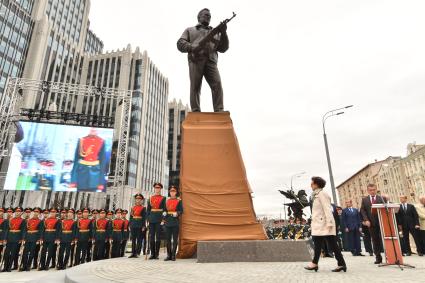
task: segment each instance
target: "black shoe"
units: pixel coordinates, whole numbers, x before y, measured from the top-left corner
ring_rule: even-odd
[[[170,261],[172,259],[170,258],[172,257],[168,256],[163,260],[166,261]]]
[[[136,258],[136,255],[133,254],[128,257],[129,258]]]
[[[332,272],[338,272],[342,271],[346,272],[347,268],[346,266],[338,266],[337,268],[332,270]]]
[[[373,263],[376,264],[381,264],[382,263],[382,259],[375,259],[377,260]]]
[[[411,253],[407,253],[406,256],[411,256],[412,254]]]
[[[418,252],[418,256],[421,256],[422,258],[423,254]]]
[[[174,256],[172,256],[171,260],[174,261],[176,261],[176,257]]]
[[[303,268],[305,269],[308,270],[312,271],[310,270],[314,270],[316,273],[318,270],[318,265],[317,265],[314,267],[307,266]]]
[[[373,253],[371,252],[368,254],[371,256],[373,256]]]
[[[155,259],[156,259],[154,255],[151,255],[148,259],[150,260]]]
[[[366,256],[360,253],[354,255],[357,256]]]
[[[326,257],[332,258],[334,256],[329,253],[326,254],[323,256]]]

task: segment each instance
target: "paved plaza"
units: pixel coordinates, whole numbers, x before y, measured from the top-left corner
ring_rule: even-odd
[[[114,282],[124,282],[128,283],[139,282],[194,282],[198,283],[217,282],[342,282],[425,282],[425,258],[416,256],[406,257],[405,261],[417,268],[401,270],[394,266],[388,267],[378,267],[373,264],[374,258],[369,256],[361,257],[352,257],[349,253],[345,253],[346,260],[348,265],[348,272],[336,274],[330,271],[336,264],[334,259],[328,258],[322,258],[320,262],[320,268],[317,273],[304,270],[303,268],[307,263],[298,262],[282,263],[214,263],[202,264],[193,259],[179,260],[175,262],[153,261],[145,261],[144,258],[134,259],[121,258],[92,262],[62,271],[37,272],[39,271],[3,273],[0,274],[0,282],[11,282],[50,283],[65,282],[65,276],[68,282],[86,282],[91,283]]]

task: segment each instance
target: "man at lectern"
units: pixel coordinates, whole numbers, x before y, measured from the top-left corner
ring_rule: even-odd
[[[381,237],[381,233],[379,224],[378,213],[376,209],[372,209],[372,204],[379,204],[386,203],[388,199],[377,194],[377,188],[375,184],[368,184],[367,189],[368,195],[362,199],[360,212],[362,216],[363,224],[369,229],[373,244],[373,249],[376,259],[374,263],[377,264],[382,264],[382,258],[381,253],[383,249]]]
[[[418,235],[420,226],[419,225],[419,219],[418,214],[415,207],[411,204],[407,203],[407,196],[403,195],[405,196],[400,196],[400,208],[396,216],[398,227],[402,232],[404,245],[402,246],[404,247],[403,254],[409,256],[412,254],[410,245],[409,234],[412,234],[414,240],[417,248],[417,252],[421,257],[422,253],[420,246]]]

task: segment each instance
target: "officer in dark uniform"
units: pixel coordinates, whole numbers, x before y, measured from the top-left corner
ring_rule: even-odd
[[[6,228],[6,247],[4,255],[4,263],[3,272],[11,272],[12,268],[12,264],[15,258],[17,258],[19,254],[19,243],[22,243],[25,233],[26,225],[25,220],[21,217],[22,211],[22,207],[16,207],[14,211],[16,215],[8,221],[8,225]],[[13,269],[17,269],[17,261],[16,263]]]
[[[56,244],[59,244],[60,221],[56,216],[57,211],[54,207],[49,210],[49,217],[43,220],[44,226],[44,230],[42,236],[42,246],[40,258],[40,265],[39,270],[48,270],[49,268],[50,261],[53,261],[53,258],[56,257]]]
[[[141,204],[144,198],[142,194],[139,193],[135,195],[135,205],[131,208],[129,225],[131,234],[132,246],[132,255],[128,258],[136,258],[140,255],[142,247],[142,243],[145,239],[143,238],[146,227],[146,208]]]
[[[77,220],[77,247],[75,257],[75,266],[81,263],[85,263],[88,251],[88,245],[91,241],[92,233],[92,222],[89,218],[89,209],[85,207],[82,211],[82,218]]]
[[[36,250],[36,246],[40,244],[41,236],[43,229],[43,223],[39,217],[41,209],[37,207],[33,209],[33,214],[31,218],[27,220],[26,225],[26,234],[24,237],[25,243],[24,252],[23,250],[21,271],[30,271],[31,265],[35,256]]]
[[[0,207],[0,263],[2,262],[3,256],[3,251],[6,239],[6,228],[8,225],[8,220],[4,218],[5,207]]]
[[[147,208],[147,217],[149,224],[149,231],[150,245],[151,255],[148,259],[158,259],[159,255],[161,236],[161,224],[163,215],[162,215],[165,209],[166,198],[160,194],[163,187],[162,183],[155,183],[154,186],[155,194],[150,197]]]
[[[171,186],[169,190],[169,197],[166,202],[166,209],[163,213],[164,217],[163,221],[165,222],[166,233],[167,249],[167,256],[164,261],[170,261],[168,260],[176,261],[176,254],[178,242],[179,228],[179,217],[183,212],[183,208],[182,201],[177,198],[178,194],[178,190],[176,186]]]
[[[129,221],[127,218],[128,211],[127,210],[123,210],[121,214],[121,217],[123,221],[123,231],[124,229],[123,236],[123,240],[121,244],[120,256],[122,257],[125,255],[125,251],[128,239],[129,239]]]
[[[93,209],[91,213],[91,230],[90,239],[88,245],[87,256],[86,261],[89,262],[92,260],[95,260],[94,253],[94,226],[95,222],[98,218],[99,212],[97,209]]]
[[[66,219],[61,220],[59,236],[60,240],[60,245],[58,257],[58,264],[57,269],[62,270],[66,269],[71,252],[76,242],[76,223],[74,220],[74,213],[75,213],[74,209],[70,209],[67,211],[67,215]]]
[[[105,244],[105,250],[104,259],[109,259],[111,254],[111,239],[109,239]],[[109,210],[107,212],[106,218],[108,221],[108,228],[111,232],[111,236],[112,234],[112,229],[113,213],[114,215],[113,211]]]
[[[121,214],[122,210],[118,208],[115,212],[115,219],[112,220],[112,232],[111,241],[112,239],[111,256],[113,258],[120,257],[121,245],[123,239],[124,229],[124,222],[122,218],[121,219]]]
[[[99,213],[99,219],[95,220],[93,228],[94,239],[95,243],[94,249],[93,260],[100,260],[104,259],[105,251],[105,243],[109,241],[110,237],[110,230],[111,226],[110,226],[108,221],[105,217],[106,215],[106,211],[105,209],[101,209]]]

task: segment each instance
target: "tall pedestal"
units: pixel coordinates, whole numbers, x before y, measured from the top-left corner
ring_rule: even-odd
[[[182,124],[182,141],[180,186],[184,212],[182,216],[178,258],[190,258],[196,253],[198,241],[225,240],[263,240],[267,239],[262,225],[257,222],[251,197],[251,192],[236,136],[229,112],[213,113],[207,113],[191,112]]]

